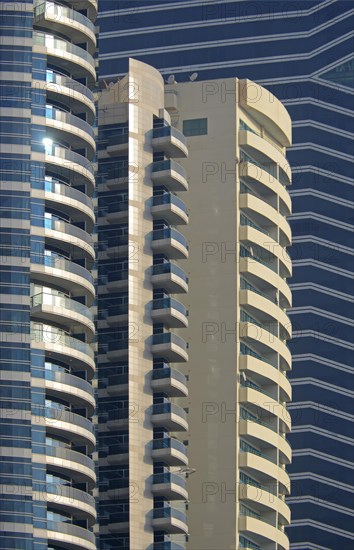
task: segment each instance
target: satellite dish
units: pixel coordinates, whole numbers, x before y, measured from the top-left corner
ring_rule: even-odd
[[[170,75],[167,80],[167,84],[175,84],[176,82],[175,77],[174,75]]]
[[[108,88],[112,88],[114,86],[114,82],[110,82],[108,85]]]
[[[190,81],[192,81],[192,82],[196,80],[198,76],[198,74],[199,73],[196,72],[192,73],[189,77]]]

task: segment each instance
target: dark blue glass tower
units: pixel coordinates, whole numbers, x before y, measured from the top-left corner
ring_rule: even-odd
[[[293,120],[293,147],[288,156],[293,172],[292,196],[294,213],[292,217],[294,274],[292,279],[293,307],[291,316],[294,328],[292,347],[294,364],[291,376],[293,385],[293,431],[291,437],[293,449],[291,509],[292,525],[288,531],[292,549],[327,549],[350,548],[352,543],[350,510],[352,501],[353,479],[351,466],[353,430],[352,326],[353,264],[352,210],[353,206],[352,176],[353,86],[353,11],[351,2],[331,0],[255,2],[173,1],[142,0],[119,2],[100,0],[100,75],[108,81],[126,73],[130,56],[155,66],[166,76],[174,74],[177,81],[185,81],[196,71],[199,81],[227,77],[249,78],[268,88],[284,103]]]
[[[95,538],[92,527],[96,519],[95,501],[92,492],[96,480],[95,467],[91,455],[95,447],[95,437],[92,419],[95,403],[92,381],[95,369],[93,343],[95,332],[91,307],[95,297],[94,281],[91,272],[95,256],[92,234],[95,219],[92,197],[95,186],[94,168],[95,144],[93,125],[95,118],[94,96],[91,90],[96,80],[95,61],[96,41],[94,20],[97,12],[96,0],[61,3],[26,0],[0,2],[1,47],[0,138],[1,142],[0,179],[0,374],[0,501],[0,549],[34,550],[95,549]]]

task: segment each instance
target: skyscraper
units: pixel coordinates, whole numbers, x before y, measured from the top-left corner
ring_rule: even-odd
[[[188,359],[187,344],[183,337],[176,334],[176,328],[188,326],[188,313],[178,296],[188,291],[188,279],[179,262],[188,256],[188,246],[182,227],[189,221],[185,203],[175,192],[188,190],[185,172],[176,159],[188,155],[184,135],[170,125],[170,117],[164,106],[164,82],[157,70],[131,59],[128,73],[119,83],[103,91],[99,103],[98,182],[98,342],[99,533],[101,549],[127,548],[163,550],[169,547],[166,538],[172,536],[176,549],[185,548],[176,542],[184,541],[187,530],[185,511],[187,498],[185,468],[188,462],[183,436],[188,426],[186,411],[171,399],[187,395],[187,380],[178,367]],[[182,441],[170,432],[182,433]]]
[[[187,2],[129,1],[113,5],[110,1],[100,0],[100,61],[101,73],[108,81],[125,72],[129,55],[157,67],[166,77],[173,74],[178,82],[186,82],[195,71],[200,81],[230,77],[249,78],[271,90],[286,106],[293,121],[293,146],[288,155],[293,171],[292,199],[293,261],[294,270],[291,285],[294,295],[291,316],[294,327],[292,344],[294,367],[291,375],[293,387],[293,431],[290,440],[294,449],[293,462],[289,469],[293,483],[292,497],[288,501],[292,510],[292,523],[288,533],[294,549],[308,549],[348,547],[352,539],[350,520],[353,485],[351,465],[353,380],[352,375],[352,285],[353,245],[351,236],[353,199],[352,188],[352,127],[353,51],[352,44],[353,10],[350,2],[339,0],[284,2],[191,1]]]
[[[286,218],[292,208],[286,187],[291,181],[291,171],[285,156],[285,147],[291,144],[291,125],[288,113],[270,93],[248,80],[227,79],[204,83],[172,84],[166,88],[157,69],[130,59],[128,75],[103,91],[99,102],[98,217],[99,270],[98,289],[99,530],[100,547],[109,550],[114,548],[185,549],[243,547],[288,549],[288,540],[283,530],[291,517],[283,496],[289,492],[289,479],[284,467],[292,458],[287,436],[291,422],[285,408],[292,395],[286,373],[291,369],[291,357],[286,342],[292,331],[285,311],[292,299],[285,280],[291,273],[291,264],[285,250],[292,238]],[[234,89],[234,94],[220,107],[219,92]],[[224,169],[227,178],[221,186],[215,174]]]
[[[92,528],[96,518],[95,503],[92,493],[95,482],[94,464],[90,456],[95,446],[94,428],[91,419],[95,404],[91,382],[95,369],[92,343],[95,333],[91,307],[95,294],[91,271],[95,256],[91,233],[95,222],[92,199],[95,183],[92,163],[95,153],[95,139],[93,127],[95,116],[94,98],[90,88],[96,81],[94,54],[96,49],[95,25],[97,6],[96,0],[83,0],[65,5],[51,2],[7,2],[1,3],[1,220],[1,516],[0,547],[5,550],[17,548],[94,550],[96,546]]]

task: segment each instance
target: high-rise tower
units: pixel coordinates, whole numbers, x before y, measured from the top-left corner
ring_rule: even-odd
[[[100,546],[105,549],[128,547],[137,550],[238,548],[242,547],[286,550],[289,545],[284,529],[291,516],[284,499],[290,484],[285,468],[292,456],[285,434],[291,429],[285,403],[292,397],[287,374],[291,367],[291,358],[286,342],[292,331],[285,310],[292,302],[286,279],[292,272],[286,249],[292,238],[286,217],[292,209],[286,186],[291,183],[291,173],[284,151],[291,142],[291,122],[286,110],[268,91],[251,82],[232,79],[204,83],[172,84],[166,88],[158,71],[136,60],[129,60],[129,74],[103,91],[99,104],[98,236],[99,252],[98,297],[99,520]],[[219,91],[229,89],[228,100],[220,105]]]
[[[180,337],[176,333],[177,328],[188,327],[188,313],[179,296],[187,292],[188,279],[179,262],[188,256],[188,246],[183,227],[188,221],[187,209],[182,196],[188,187],[185,173],[178,160],[188,154],[183,134],[171,126],[170,116],[164,107],[164,81],[156,69],[131,59],[128,74],[118,83],[103,91],[99,102],[98,235],[99,256],[98,277],[98,353],[99,523],[100,547],[107,550],[119,548],[162,550],[168,548],[171,535],[177,549],[183,548],[187,528],[185,512],[187,495],[184,469],[188,462],[182,435],[188,427],[185,410],[173,400],[188,394],[186,378],[181,372],[179,365],[187,361],[188,353],[182,330]]]
[[[289,469],[294,489],[288,502],[292,510],[292,523],[287,530],[293,550],[335,549],[353,544],[353,526],[351,522],[353,485],[352,464],[353,424],[353,293],[353,136],[353,4],[347,0],[256,1],[244,0],[191,0],[187,1],[129,0],[115,4],[110,0],[100,0],[100,74],[108,80],[125,73],[129,56],[157,67],[165,77],[173,74],[178,82],[186,82],[195,71],[200,81],[233,77],[248,78],[269,89],[287,107],[293,122],[293,146],[287,155],[293,171],[292,195],[293,213],[289,220],[293,231],[293,275],[290,284],[293,294],[293,305],[290,314],[294,328],[291,346],[295,368],[290,375],[293,389],[293,427],[290,439],[293,449],[293,461]]]
[[[239,548],[288,550],[290,544],[284,530],[290,520],[290,511],[285,501],[291,487],[286,467],[291,462],[291,450],[287,437],[292,423],[285,404],[291,399],[291,389],[287,374],[291,368],[291,355],[286,341],[291,337],[291,324],[285,310],[291,306],[291,293],[286,280],[293,273],[286,249],[291,244],[291,232],[287,218],[291,211],[291,201],[287,188],[291,182],[291,172],[286,156],[286,149],[291,143],[291,120],[285,108],[269,91],[248,80],[221,79],[207,82],[176,83],[166,87],[166,106],[177,126],[186,136],[190,156],[180,161],[188,174],[189,188],[186,199],[190,221],[184,232],[189,242],[189,258],[184,262],[189,279],[189,293],[183,300],[190,313],[187,334],[189,361],[187,371],[189,395],[184,404],[189,411],[188,450],[189,467],[196,470],[188,479],[189,505],[187,516],[190,532],[188,550]]]
[[[95,368],[92,344],[95,332],[91,307],[95,294],[91,270],[95,256],[91,234],[94,224],[92,197],[95,185],[93,165],[95,146],[93,124],[95,117],[94,97],[90,90],[96,79],[94,55],[96,48],[95,25],[97,6],[96,0],[80,0],[76,2],[1,2],[2,55],[1,60],[1,315],[1,521],[0,544],[1,549],[26,548],[65,550],[94,550],[96,546],[92,529],[96,516],[92,489],[95,484],[94,464],[90,456],[95,446],[95,437],[91,419],[95,406],[91,381]]]

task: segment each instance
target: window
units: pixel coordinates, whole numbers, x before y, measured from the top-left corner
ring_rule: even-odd
[[[198,119],[184,120],[183,123],[183,132],[185,136],[207,135],[207,118],[201,118],[203,119]]]

